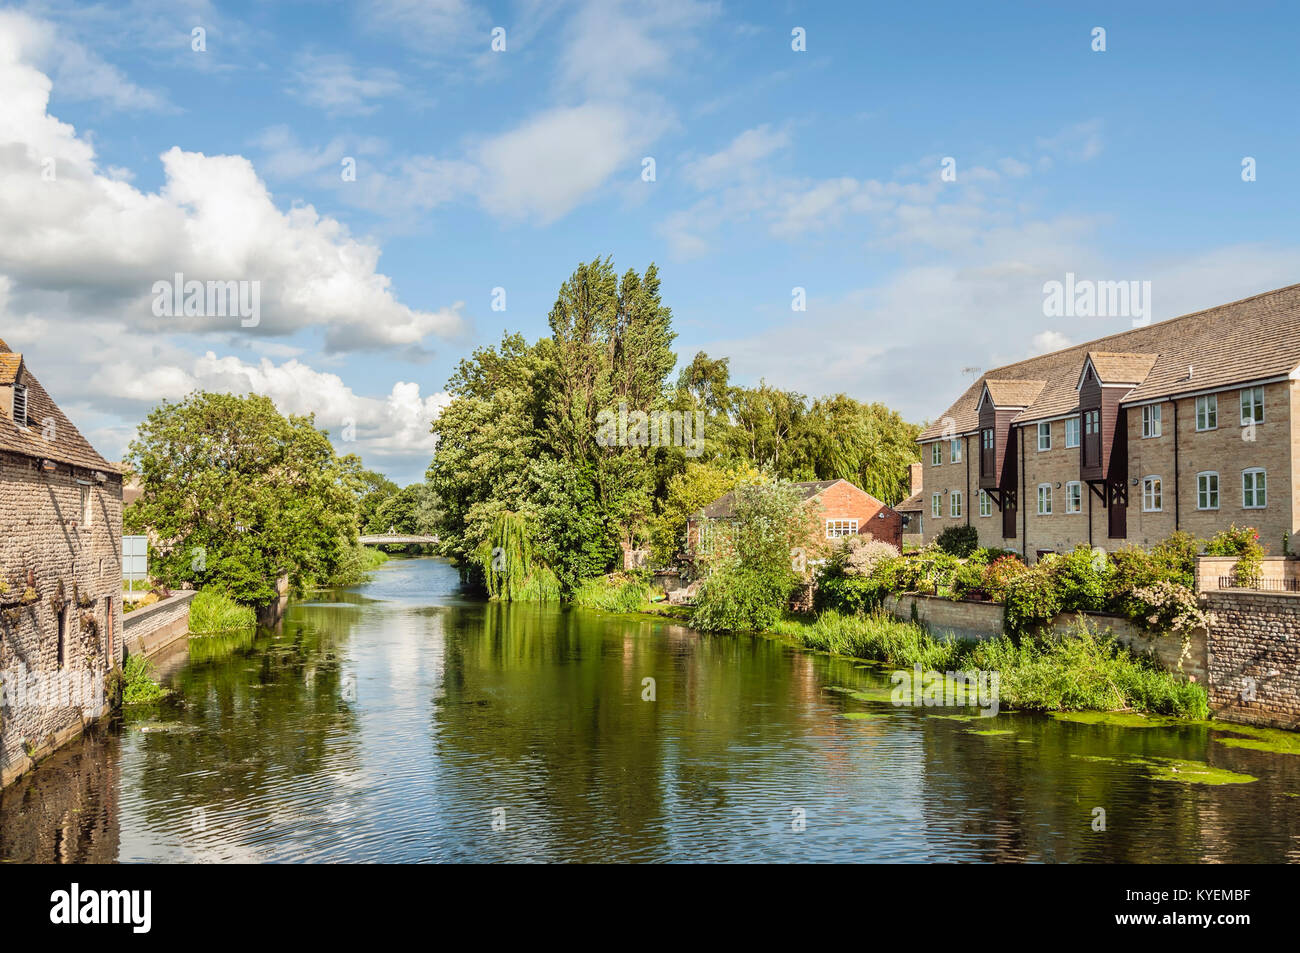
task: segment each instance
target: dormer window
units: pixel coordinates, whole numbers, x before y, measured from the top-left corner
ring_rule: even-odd
[[[13,420],[20,427],[26,428],[28,424],[28,410],[27,389],[26,385],[15,384],[13,394]]]

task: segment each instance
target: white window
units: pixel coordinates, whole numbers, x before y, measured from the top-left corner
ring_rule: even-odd
[[[27,389],[26,385],[15,384],[13,396],[13,419],[19,427],[28,427],[28,412]]]
[[[1241,411],[1241,421],[1242,427],[1264,422],[1264,387],[1255,387],[1242,390],[1240,395]]]
[[[953,491],[950,495],[950,516],[957,519],[963,515],[963,494],[959,491]]]
[[[1073,481],[1066,484],[1066,512],[1070,514],[1077,514],[1082,512],[1082,484],[1077,481]]]
[[[1045,451],[1051,449],[1051,427],[1050,422],[1041,422],[1037,425],[1038,443],[1037,447],[1038,451]]]
[[[1162,479],[1158,476],[1149,476],[1143,479],[1143,511],[1148,512],[1157,512],[1162,511]]]
[[[1037,490],[1037,511],[1039,515],[1052,515],[1052,484],[1039,484]]]
[[[1065,446],[1068,448],[1077,448],[1080,443],[1080,420],[1078,417],[1066,418],[1065,425]]]
[[[1201,510],[1216,510],[1220,509],[1219,498],[1219,476],[1216,472],[1208,471],[1197,474],[1197,508]]]
[[[1266,471],[1261,468],[1251,468],[1244,471],[1242,475],[1242,491],[1243,507],[1250,509],[1260,509],[1265,508],[1267,503],[1266,492]]]
[[[835,538],[858,534],[858,519],[828,519],[826,522],[826,538]]]
[[[1162,409],[1160,405],[1147,405],[1142,408],[1142,438],[1149,438],[1160,437],[1162,433]]]
[[[992,514],[992,500],[986,491],[981,490],[979,496],[979,513],[980,517],[990,517]]]
[[[942,462],[941,442],[935,442],[932,446],[932,466],[940,466]]]
[[[963,441],[959,439],[953,439],[950,445],[950,462],[955,463],[961,462],[962,458],[962,453]]]
[[[932,496],[932,518],[941,518],[942,514],[942,510],[941,493],[934,493]]]
[[[1217,429],[1217,394],[1212,394],[1196,398],[1196,431],[1205,431]]]

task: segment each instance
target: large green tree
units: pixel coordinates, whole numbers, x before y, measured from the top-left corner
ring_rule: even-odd
[[[156,539],[150,574],[175,587],[183,582],[218,587],[244,603],[262,603],[275,598],[277,578],[286,573],[298,588],[329,579],[357,537],[357,505],[363,487],[359,457],[337,457],[326,432],[315,428],[313,416],[281,415],[268,397],[196,392],[180,402],[167,402],[154,409],[140,425],[128,453],[128,461],[141,482],[142,495],[124,513],[124,524],[133,532],[151,532]]]

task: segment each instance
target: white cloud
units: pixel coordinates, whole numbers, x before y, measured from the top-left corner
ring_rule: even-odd
[[[1087,161],[1093,159],[1103,151],[1102,122],[1099,118],[1076,123],[1065,127],[1053,136],[1037,139],[1037,146],[1047,153],[1047,158],[1061,157],[1076,161]]]
[[[289,91],[308,105],[318,108],[332,115],[365,115],[375,112],[379,107],[378,101],[403,92],[404,87],[397,73],[391,69],[380,67],[359,70],[345,56],[304,52],[296,57],[292,72],[295,81]]]
[[[590,96],[625,97],[635,93],[645,94],[648,80],[666,75],[687,55],[694,45],[694,32],[720,13],[720,4],[687,0],[665,0],[649,5],[623,0],[590,0],[581,4],[564,30],[569,40],[561,60],[561,83],[564,88],[576,90]]]
[[[98,168],[92,146],[71,127],[47,113],[51,80],[28,62],[29,21],[5,15],[0,22],[0,123],[9,140],[0,151],[0,273],[9,276],[16,296],[57,290],[68,297],[70,318],[115,316],[140,329],[205,332],[230,329],[236,321],[217,318],[156,319],[151,310],[153,284],[181,272],[187,279],[260,281],[262,318],[256,335],[282,335],[308,328],[322,328],[327,348],[386,348],[411,353],[425,352],[428,338],[456,336],[464,329],[459,304],[429,312],[398,302],[389,278],[378,271],[379,247],[352,237],[346,226],[303,205],[282,213],[249,161],[241,156],[210,156],[173,147],[161,156],[165,180],[157,194],[137,190],[120,175],[107,175]],[[41,173],[52,166],[56,174],[51,182]]]
[[[684,174],[688,182],[698,189],[709,189],[721,185],[732,184],[752,173],[754,164],[789,144],[789,135],[785,130],[774,131],[767,123],[740,133],[727,147],[720,151],[689,162],[684,166]]]

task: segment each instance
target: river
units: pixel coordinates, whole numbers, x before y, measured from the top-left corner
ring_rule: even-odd
[[[159,671],[175,694],[159,705],[133,710],[56,754],[0,796],[0,862],[277,861],[818,861],[1275,862],[1300,860],[1300,754],[1238,748],[1210,724],[1143,728],[1070,722],[1021,712],[976,720],[951,709],[900,709],[870,698],[890,683],[880,670],[757,636],[706,636],[670,622],[565,609],[489,604],[462,595],[454,569],[438,559],[395,559],[364,585],[293,603],[279,632],[196,641]],[[1156,771],[1155,767],[1195,761],[1257,779],[1247,783],[1189,784],[1194,772]]]

